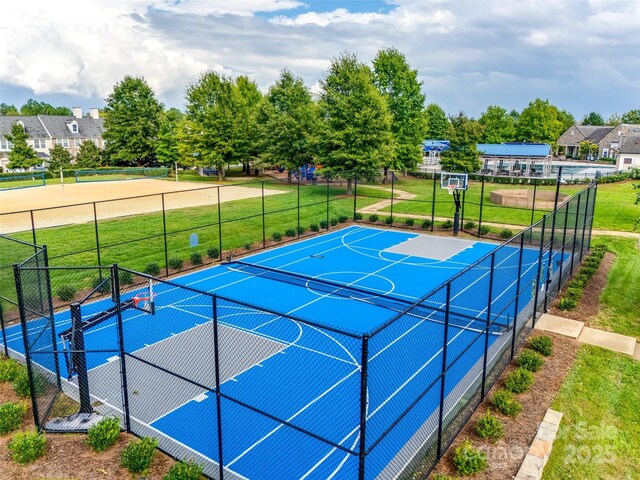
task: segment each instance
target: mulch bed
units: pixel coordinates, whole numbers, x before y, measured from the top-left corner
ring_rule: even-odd
[[[492,480],[513,478],[517,473],[541,422],[554,397],[564,382],[564,378],[573,364],[579,345],[577,341],[560,335],[546,334],[554,339],[554,351],[552,356],[546,358],[545,364],[541,370],[535,373],[535,383],[529,391],[516,396],[523,406],[523,411],[514,419],[502,415],[494,410],[491,411],[502,419],[505,425],[505,437],[493,445],[475,434],[475,425],[479,417],[483,415],[490,406],[489,400],[495,390],[504,386],[502,379],[516,367],[510,365],[459,434],[435,468],[431,476],[437,473],[455,476],[456,470],[452,460],[453,451],[463,441],[469,438],[475,447],[487,452],[489,463],[489,470],[475,475],[473,479]],[[535,331],[530,338],[540,334]]]
[[[607,277],[609,272],[612,267],[616,257],[613,253],[607,252],[604,256],[598,269],[591,278],[583,290],[583,294],[576,308],[572,310],[560,310],[557,306],[562,296],[562,290],[549,309],[549,313],[553,315],[585,322],[585,325],[589,326],[589,320],[597,314],[600,307],[599,298],[601,293],[607,282]],[[569,283],[568,281],[565,288]]]

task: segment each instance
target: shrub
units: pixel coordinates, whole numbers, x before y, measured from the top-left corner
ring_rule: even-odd
[[[158,276],[160,273],[160,267],[158,263],[152,262],[147,265],[144,270],[144,273],[151,276]]]
[[[454,451],[453,458],[453,462],[458,472],[463,475],[471,475],[487,469],[488,465],[487,457],[485,453],[481,452],[474,448],[469,440],[464,440]]]
[[[203,263],[202,254],[198,252],[193,252],[190,256],[190,260],[193,266],[194,265],[202,265]]]
[[[564,297],[559,301],[558,306],[559,309],[564,311],[571,310],[575,309],[577,305],[575,298],[569,297]]]
[[[332,226],[336,226],[338,223],[338,219],[334,218],[333,217],[330,221],[330,225]]]
[[[103,452],[116,442],[120,434],[120,422],[118,418],[114,417],[105,417],[88,429],[86,442],[92,450],[99,452]]]
[[[0,360],[0,382],[13,382],[20,370],[24,368],[19,363],[12,359]]]
[[[305,231],[305,228],[300,226],[301,227],[297,227],[297,229],[298,235],[302,235]]]
[[[511,238],[513,237],[513,233],[511,229],[505,228],[500,231],[500,236],[501,238],[506,240]]]
[[[389,216],[384,219],[386,225],[392,225],[394,220],[392,216]]]
[[[34,430],[17,433],[9,442],[8,447],[12,459],[16,462],[23,465],[34,461],[45,453],[46,439],[44,435]]]
[[[59,287],[57,291],[57,295],[59,299],[65,302],[69,302],[70,301],[74,298],[76,291],[75,287],[74,287],[70,285],[63,285]]]
[[[356,212],[354,216],[354,220],[359,221],[357,220],[362,220],[363,217],[361,213]]]
[[[368,217],[370,221],[374,223],[378,221],[379,217],[377,214],[373,214]]]
[[[522,393],[530,389],[533,384],[534,380],[533,374],[529,371],[520,367],[508,374],[505,380],[505,387],[512,392],[517,394]]]
[[[282,239],[282,234],[279,232],[274,232],[272,235],[272,239],[277,242],[281,241]]]
[[[491,404],[501,413],[506,416],[515,417],[522,411],[522,406],[515,398],[512,392],[505,389],[498,389],[491,399]]]
[[[340,223],[344,223],[348,221],[349,217],[345,215],[340,215],[338,218],[338,219]]]
[[[407,218],[405,221],[406,226],[411,227],[413,227],[415,223],[415,220],[412,218]]]
[[[105,279],[104,277],[102,278],[99,276],[97,276],[92,279],[91,285],[92,289],[96,289],[96,288],[100,287],[98,291],[100,293],[101,293],[105,294],[110,292],[111,290],[111,282],[107,280],[104,284],[100,285]]]
[[[12,387],[14,391],[19,397],[25,398],[30,397],[31,391],[28,373],[26,368],[21,368],[17,373],[14,378],[12,383]]]
[[[169,259],[168,264],[169,267],[177,270],[182,269],[184,262],[182,259],[178,258],[171,258],[173,259]]]
[[[455,480],[454,477],[444,474],[437,473],[431,477],[432,479],[433,480]]]
[[[163,478],[163,480],[199,480],[203,474],[203,468],[192,460],[182,461],[173,465],[167,474]]]
[[[503,422],[489,411],[488,409],[485,414],[479,418],[476,424],[475,431],[478,436],[484,439],[487,439],[491,441],[495,441],[503,437],[505,432]]]
[[[119,274],[119,283],[122,285],[126,285],[133,284],[134,282],[133,275],[131,272],[125,271],[120,271]]]
[[[537,372],[541,368],[544,363],[543,357],[538,353],[532,350],[528,349],[524,349],[519,356],[516,362],[518,366],[523,368],[531,372]]]
[[[246,250],[250,250],[252,246],[252,244],[251,243],[247,243],[244,245],[244,249]]]
[[[423,229],[427,229],[431,228],[432,225],[432,221],[428,219],[424,219],[421,225],[421,226]]]
[[[529,348],[539,353],[544,356],[548,356],[552,355],[553,351],[553,340],[549,337],[545,335],[541,335],[533,338],[529,340]]]
[[[441,227],[444,229],[448,229],[453,228],[453,221],[449,220],[445,220],[447,221],[442,222]]]
[[[319,222],[319,225],[321,229],[326,229],[328,228],[328,224],[326,220],[323,220]]]
[[[316,224],[311,224],[309,228],[310,228],[310,230],[314,232],[318,232],[319,230],[319,226]]]
[[[476,223],[473,221],[466,221],[464,224],[464,229],[468,230],[472,230],[476,228]]]
[[[480,236],[484,236],[490,233],[490,228],[486,226],[481,226],[479,230],[479,234]]]
[[[142,439],[128,442],[121,453],[121,466],[125,468],[130,472],[135,474],[144,472],[149,468],[154,457],[158,441],[149,437],[144,437]]]
[[[0,436],[19,428],[27,412],[27,406],[21,403],[8,402],[0,404]]]
[[[285,232],[285,236],[290,237],[294,237],[296,236],[296,232],[295,229],[287,229]]]
[[[220,255],[220,253],[219,249],[215,247],[212,247],[207,250],[207,256],[212,259],[218,259]]]

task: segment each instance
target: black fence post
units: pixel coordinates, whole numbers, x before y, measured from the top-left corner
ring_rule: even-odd
[[[580,256],[580,262],[582,261],[585,250],[584,244],[585,234],[586,230],[587,218],[589,211],[589,203],[590,189],[586,189],[587,195],[585,203],[585,211],[582,229],[581,247]]]
[[[359,480],[365,480],[366,440],[367,410],[367,394],[368,360],[368,349],[369,337],[365,334],[362,338],[361,373],[360,398],[360,437],[359,460],[359,472],[358,476]]]
[[[163,193],[161,194],[162,212],[163,230],[164,248],[165,264],[165,268],[166,276],[169,276],[169,266],[168,255],[167,234],[166,219],[165,198],[165,194]]]
[[[50,275],[48,260],[48,253],[47,246],[43,245],[42,249],[44,260],[44,269],[47,304],[47,310],[51,328],[51,332],[52,346],[54,354],[54,362],[56,377],[56,381],[58,389],[61,390],[62,388],[60,376],[60,371],[58,354],[56,330],[55,329],[54,310],[52,297]]]
[[[534,186],[532,202],[531,218],[530,225],[533,225],[535,216],[535,208],[537,191],[537,187],[538,183],[537,179],[534,178]]]
[[[561,174],[562,176],[562,166],[560,166],[558,172],[557,180],[556,185],[556,189],[554,201],[554,211],[557,210],[558,203],[559,199],[560,187],[562,179]]]
[[[451,282],[447,282],[446,287],[445,314],[443,344],[442,351],[443,351],[440,392],[438,427],[437,450],[437,458],[440,458],[444,452],[442,452],[442,438],[444,414],[444,403],[446,382],[447,362],[448,338],[449,317],[450,309]]]
[[[128,395],[128,388],[126,368],[126,353],[124,343],[123,325],[121,303],[119,277],[119,269],[116,263],[111,268],[111,275],[112,279],[114,300],[117,307],[117,315],[116,319],[117,323],[118,341],[120,361],[121,371],[122,393],[125,427],[127,432],[131,434],[130,409]]]
[[[582,195],[580,194],[577,198],[577,203],[575,215],[574,230],[573,242],[572,247],[572,253],[570,267],[570,273],[574,272],[574,266],[575,250],[578,234],[578,227],[580,207],[581,199]]]
[[[330,201],[329,202],[330,195],[330,186],[329,177],[328,175],[324,178],[326,178],[326,230],[329,230],[330,220],[329,221]]]
[[[36,236],[36,232],[34,216],[33,210],[30,210],[30,216],[32,232],[32,239],[34,246],[37,245]],[[37,249],[37,247],[34,248]]]
[[[554,209],[552,222],[550,244],[548,255],[547,268],[547,272],[545,284],[545,294],[543,311],[547,313],[549,292],[552,282],[553,254],[554,250],[555,232],[557,214],[557,210]]]
[[[520,291],[522,268],[522,264],[524,248],[524,232],[520,232],[520,248],[519,255],[518,270],[516,282],[516,289],[515,308],[513,329],[511,346],[511,350],[510,357],[513,358],[515,353],[515,345],[517,330],[517,324],[519,309],[519,303]]]
[[[217,188],[217,200],[218,220],[219,252],[219,257],[222,261],[223,255],[222,229],[221,208],[220,185]]]
[[[486,394],[486,382],[489,341],[489,332],[491,323],[491,312],[495,264],[495,250],[491,255],[491,260],[487,309],[487,322],[485,332],[484,352],[483,359],[483,370],[481,392],[481,398],[483,401]]]
[[[100,249],[99,234],[96,203],[97,202],[93,202],[94,223],[95,237],[96,244],[97,258],[98,266],[101,266],[101,254]],[[103,271],[99,270],[99,276],[101,282],[102,280],[102,272]]]
[[[538,299],[540,288],[541,279],[540,278],[543,259],[545,228],[547,215],[544,215],[542,221],[541,235],[540,240],[539,255],[537,265],[537,269],[536,278],[534,283],[535,287],[533,318],[533,326],[535,326],[537,319],[537,311]]]
[[[80,406],[79,413],[88,414],[93,413],[89,389],[89,385],[83,329],[82,322],[81,303],[75,302],[70,304],[70,310],[72,327],[71,354],[73,365],[76,372],[79,392]]]
[[[214,344],[214,358],[215,380],[216,405],[217,417],[217,426],[219,465],[219,478],[222,480],[224,476],[223,446],[222,435],[221,406],[221,394],[220,390],[221,386],[220,377],[219,341],[217,302],[217,295],[212,297],[213,316]]]
[[[8,357],[9,355],[7,341],[4,322],[3,311],[2,303],[0,301],[0,329],[2,330],[2,334],[4,350],[4,355]]]
[[[354,223],[357,219],[357,175],[354,175],[353,182],[354,180],[353,199],[353,217]]]
[[[460,221],[461,229],[464,229],[465,206],[466,199],[466,189],[462,191],[462,199],[461,216]]]
[[[19,310],[22,334],[25,351],[25,359],[30,387],[34,385],[34,381],[31,362],[31,356],[25,310],[19,266],[18,264],[13,264],[14,274],[14,279],[16,287],[16,292]],[[39,430],[43,429],[41,427],[36,397],[35,392],[35,388],[30,388],[31,399],[35,426]]]
[[[587,242],[587,250],[590,250],[591,240],[592,237],[593,221],[597,192],[597,183],[593,183],[593,193],[592,200],[590,206],[588,204],[588,208],[590,208],[589,219],[588,237]]]
[[[264,181],[262,181],[261,184],[261,191],[262,213],[262,239],[263,249],[267,248],[266,247],[266,223],[265,202],[264,185]]]
[[[560,256],[559,273],[559,279],[558,289],[559,291],[562,285],[562,278],[564,262],[565,244],[566,240],[567,226],[569,214],[569,206],[570,202],[567,202],[565,208],[565,218],[563,230],[562,244]]]
[[[437,179],[437,175],[434,171],[433,176],[433,184],[432,201],[431,222],[431,232],[434,232],[435,214],[436,197]]]
[[[478,232],[478,237],[482,236],[481,235],[482,226],[483,208],[484,198],[485,178],[485,174],[480,177],[482,178],[481,183],[481,189],[480,202],[479,211]]]
[[[300,173],[297,177],[297,233],[298,239],[300,236],[300,175],[301,177]]]
[[[390,213],[391,221],[393,224],[393,215],[394,199],[395,179],[395,174],[396,173],[392,172],[391,187],[391,198]]]

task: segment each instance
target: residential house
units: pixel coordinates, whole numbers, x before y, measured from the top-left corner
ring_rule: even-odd
[[[628,124],[621,123],[615,126],[595,126],[574,124],[557,139],[557,147],[563,147],[566,158],[580,158],[580,143],[588,141],[598,146],[598,151],[591,160],[598,158],[617,158],[622,137],[636,133],[640,133],[640,125]]]
[[[7,140],[6,135],[11,133],[12,126],[16,123],[21,123],[28,135],[27,143],[34,148],[37,154],[42,160],[42,166],[46,166],[49,156],[49,150],[57,144],[61,145],[75,156],[84,140],[91,140],[100,148],[104,148],[104,142],[102,137],[104,130],[104,120],[99,118],[98,109],[94,108],[90,109],[89,116],[84,116],[81,108],[75,107],[71,116],[40,115],[36,116],[0,116],[0,170],[7,170],[8,154],[12,147],[12,143]]]
[[[633,135],[623,136],[619,150],[617,162],[617,171],[625,171],[634,168],[640,168],[640,132],[639,134]]]
[[[482,162],[482,168],[481,173],[493,175],[546,177],[550,175],[552,166],[551,159],[551,146],[548,144],[526,143],[511,142],[500,144],[478,144],[477,149],[480,153],[480,158]]]

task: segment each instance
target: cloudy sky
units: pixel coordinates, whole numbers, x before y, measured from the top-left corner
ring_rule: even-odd
[[[302,77],[309,87],[316,88],[332,59],[342,52],[356,52],[361,60],[369,63],[379,49],[392,46],[402,51],[419,74],[428,102],[435,102],[452,114],[461,110],[476,117],[490,104],[520,110],[538,96],[580,117],[593,110],[607,116],[640,107],[640,0],[252,0],[22,0],[5,4],[0,22],[0,102],[21,106],[29,97],[65,106],[102,107],[114,84],[128,74],[144,77],[167,107],[183,107],[185,87],[208,69],[229,75],[248,75],[265,91],[284,67]]]

